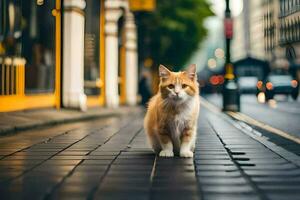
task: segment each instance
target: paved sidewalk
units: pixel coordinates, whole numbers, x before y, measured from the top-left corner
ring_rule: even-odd
[[[58,124],[74,122],[93,119],[98,118],[124,114],[130,111],[140,109],[137,107],[127,107],[125,106],[117,109],[105,108],[89,108],[86,112],[82,112],[77,110],[65,109],[55,110],[57,109],[46,109],[30,110],[11,112],[0,113],[0,136],[10,134],[16,132],[44,126],[50,126]]]
[[[244,133],[236,127],[221,114],[212,112],[202,105],[195,156],[195,159],[167,158],[160,158],[155,156],[145,142],[146,138],[142,128],[143,112],[132,112],[126,116],[112,117],[42,129],[36,132],[28,131],[18,135],[4,137],[0,139],[0,199],[7,199],[138,199],[202,199],[206,200],[265,199],[300,199],[300,174],[299,157],[274,146],[263,145],[260,140]],[[283,155],[288,155],[286,159]]]

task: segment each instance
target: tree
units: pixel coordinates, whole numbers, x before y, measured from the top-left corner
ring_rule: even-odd
[[[173,70],[181,70],[182,65],[186,63],[192,54],[198,47],[200,42],[202,41],[206,34],[206,30],[203,25],[204,19],[212,14],[209,8],[209,5],[206,0],[157,0],[157,7],[155,11],[151,13],[139,13],[137,17],[138,18],[139,48],[140,61],[142,61],[146,58],[153,58],[154,69],[160,63],[173,68]]]

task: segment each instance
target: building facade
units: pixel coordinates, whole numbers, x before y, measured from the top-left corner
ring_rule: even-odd
[[[266,55],[267,58],[270,63],[273,70],[279,69],[289,71],[299,80],[300,80],[300,16],[300,0],[264,0],[263,3],[265,13],[264,14],[264,43]]]
[[[136,38],[137,38],[135,19],[128,0],[32,0],[21,3],[25,0],[14,1],[10,0],[1,0],[0,6],[0,112],[50,107],[64,107],[85,110],[89,107],[98,106],[117,107],[121,104],[135,105],[137,103],[138,71]]]
[[[264,41],[264,34],[263,19],[264,11],[263,4],[262,0],[243,0],[243,10],[239,15],[234,18],[234,37],[232,43],[232,55],[233,61],[235,61],[250,57],[261,60],[265,60]]]
[[[298,80],[300,80],[300,0],[244,0],[244,7],[242,13],[234,19],[234,37],[232,47],[232,53],[233,61],[240,60],[249,57],[263,61],[268,61],[271,71],[287,71],[293,75]]]

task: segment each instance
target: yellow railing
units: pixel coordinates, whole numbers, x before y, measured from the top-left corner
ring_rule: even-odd
[[[20,110],[37,108],[50,107],[55,105],[55,101],[56,99],[54,94],[45,94],[25,95],[25,66],[26,62],[24,58],[14,57],[0,57],[0,112],[7,112]]]
[[[60,70],[61,72],[61,0],[55,0],[56,4],[54,10],[53,8],[52,13],[55,18],[55,91],[52,93],[25,94],[25,78],[33,79],[37,77],[30,75],[25,77],[25,66],[26,62],[25,59],[17,57],[6,57],[0,56],[0,112],[6,112],[22,110],[27,109],[33,109],[40,108],[53,107],[60,108],[60,102],[61,94],[60,88],[61,84],[60,79],[61,75]]]
[[[1,66],[0,71],[1,83],[0,92],[0,96],[9,96],[13,95],[24,96],[25,82],[25,66],[26,62],[24,58],[12,57],[0,57],[0,64]]]

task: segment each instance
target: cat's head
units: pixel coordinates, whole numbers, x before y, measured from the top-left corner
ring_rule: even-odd
[[[178,103],[187,101],[189,99],[194,96],[199,94],[196,71],[196,66],[195,64],[191,64],[185,71],[173,72],[167,69],[165,66],[161,65],[159,67],[160,84],[159,87],[160,92],[163,99],[167,99],[173,102],[178,102]]]

